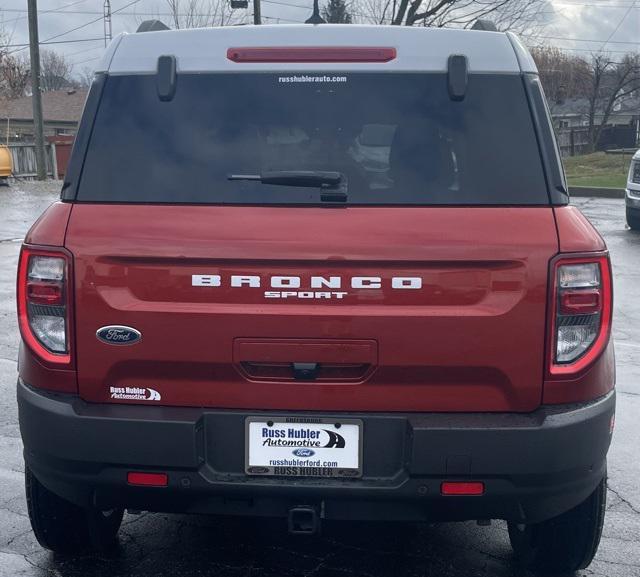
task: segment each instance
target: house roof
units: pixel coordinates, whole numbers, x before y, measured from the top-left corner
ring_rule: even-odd
[[[568,99],[561,102],[556,102],[551,104],[552,112],[552,116],[557,117],[581,116],[587,112],[589,108],[589,104],[587,98],[577,98],[575,99]]]
[[[43,117],[45,122],[49,121],[68,122],[79,122],[86,97],[88,91],[84,90],[54,91],[42,93]],[[32,100],[31,95],[13,100],[0,100],[0,119],[27,120],[33,120]]]
[[[585,98],[578,98],[574,99],[569,99],[560,103],[552,103],[552,117],[564,117],[581,116],[587,113],[589,109],[589,101]],[[630,97],[620,102],[619,106],[615,107],[611,114],[612,118],[618,115],[636,115],[640,114],[640,96],[636,97]],[[598,102],[596,109],[596,114],[600,116],[603,112],[603,106],[602,102]]]
[[[618,112],[623,113],[640,114],[640,94],[638,96],[624,100],[621,104]]]

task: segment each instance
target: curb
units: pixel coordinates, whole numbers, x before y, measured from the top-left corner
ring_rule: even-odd
[[[613,198],[618,198],[623,199],[625,196],[625,190],[616,188],[594,187],[574,186],[570,186],[569,189],[570,196],[579,197]]]

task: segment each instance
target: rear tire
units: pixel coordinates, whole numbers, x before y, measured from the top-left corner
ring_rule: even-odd
[[[640,231],[640,211],[632,210],[628,208],[626,210],[626,220],[628,225],[630,229],[636,231]]]
[[[542,574],[554,574],[571,573],[589,566],[597,550],[600,540],[604,521],[606,500],[606,476],[594,491],[585,501],[569,511],[549,520],[537,524],[525,525],[509,522],[508,527],[511,544],[518,559],[526,568]]]
[[[94,508],[84,508],[74,504],[56,495],[44,487],[27,467],[25,475],[26,496],[29,516],[34,534],[41,546],[54,552],[67,555],[89,552],[105,552],[113,548],[117,542],[117,535],[123,516],[123,509],[115,509],[105,512]]]

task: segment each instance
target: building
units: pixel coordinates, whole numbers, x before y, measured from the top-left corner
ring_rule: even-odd
[[[42,93],[43,116],[45,137],[52,137],[65,135],[75,136],[87,94],[87,90],[81,89],[54,91]],[[31,95],[13,100],[0,100],[0,142],[33,142],[34,136],[32,101]]]
[[[589,101],[585,98],[577,98],[560,102],[550,103],[550,109],[560,148],[563,156],[581,154],[591,150],[589,138]],[[595,147],[596,151],[625,148],[635,149],[640,141],[640,95],[636,94],[628,97],[616,104],[602,129]],[[600,104],[594,115],[594,126],[601,126],[604,116]]]
[[[585,98],[576,98],[557,103],[550,103],[550,110],[556,129],[584,127],[588,126],[589,122],[589,101]],[[636,125],[640,117],[640,95],[626,98],[616,104],[607,121],[607,125],[618,126],[628,126]],[[602,104],[600,102],[594,116],[595,125],[601,124],[603,118],[603,114],[601,108]]]

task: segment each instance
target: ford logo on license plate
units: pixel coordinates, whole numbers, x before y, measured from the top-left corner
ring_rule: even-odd
[[[130,345],[138,342],[141,340],[142,336],[140,332],[134,328],[120,325],[110,325],[101,328],[96,331],[96,337],[101,341],[108,344],[117,345]]]

